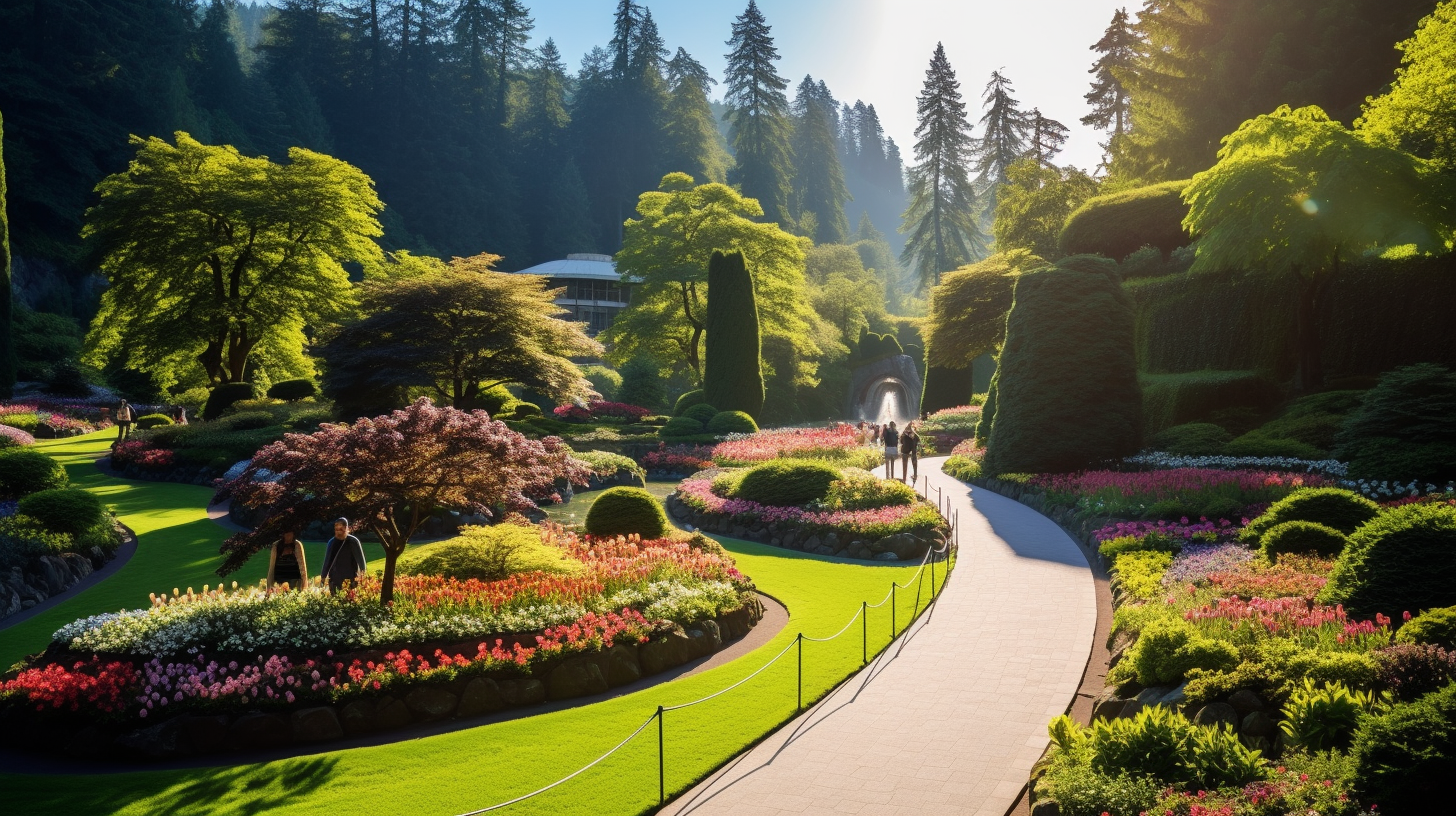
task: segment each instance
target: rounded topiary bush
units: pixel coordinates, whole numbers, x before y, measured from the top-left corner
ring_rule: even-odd
[[[1385,510],[1354,532],[1319,597],[1322,603],[1343,605],[1354,614],[1369,616],[1379,612],[1398,619],[1403,612],[1456,605],[1456,507],[1444,504],[1415,504]]]
[[[281,423],[271,412],[263,411],[248,411],[238,413],[225,418],[228,427],[234,431],[257,430],[272,427]]]
[[[842,478],[838,468],[820,462],[797,460],[778,460],[754,466],[746,471],[738,481],[734,493],[734,497],[774,506],[799,506],[827,497],[831,484]]]
[[[1326,525],[1308,521],[1289,521],[1275,526],[1265,533],[1262,540],[1263,552],[1270,561],[1276,561],[1281,553],[1315,553],[1322,556],[1337,556],[1344,548],[1348,539],[1339,531]]]
[[[312,379],[304,378],[279,381],[268,388],[266,395],[271,398],[287,401],[298,401],[308,398],[317,396],[318,392],[317,386]]]
[[[688,391],[678,397],[674,405],[672,413],[673,416],[682,416],[687,409],[695,405],[702,404],[706,401],[702,389]]]
[[[78,535],[94,527],[104,519],[106,510],[100,499],[87,491],[76,488],[54,488],[36,492],[21,498],[18,504],[17,513],[37,519],[50,530]]]
[[[1187,423],[1167,428],[1151,438],[1150,445],[1155,450],[1181,456],[1201,456],[1222,454],[1225,444],[1231,441],[1232,435],[1220,426],[1210,423]]]
[[[669,525],[663,506],[654,496],[645,489],[630,487],[614,487],[603,492],[592,505],[587,514],[585,522],[587,534],[595,536],[608,536],[637,534],[646,539],[661,538],[668,532]]]
[[[202,416],[203,420],[213,420],[220,417],[237,402],[256,398],[256,391],[253,383],[245,382],[219,384],[213,388],[203,409]]]
[[[534,403],[528,402],[519,402],[514,407],[512,414],[513,419],[519,420],[543,416],[543,412],[540,406]]]
[[[136,427],[141,430],[145,430],[157,427],[166,426],[175,424],[171,418],[162,414],[147,414],[138,418],[135,423]]]
[[[1428,610],[1414,617],[1400,628],[1395,637],[1397,642],[1412,644],[1429,644],[1456,651],[1456,606]]]
[[[18,497],[44,490],[63,487],[68,484],[67,474],[62,466],[54,459],[41,452],[24,448],[9,448],[0,451],[0,495]]]
[[[1111,258],[1124,258],[1147,245],[1167,253],[1192,241],[1181,225],[1189,207],[1181,198],[1190,181],[1179,180],[1093,197],[1085,202],[1067,218],[1059,238],[1059,247],[1064,254],[1094,253]]]
[[[747,433],[753,433],[759,430],[758,426],[751,416],[741,411],[724,411],[716,414],[707,422],[706,427],[707,431],[714,434]]]
[[[1275,526],[1292,521],[1311,521],[1330,527],[1342,533],[1348,534],[1377,515],[1381,510],[1376,503],[1352,491],[1336,488],[1302,488],[1277,501],[1245,528],[1244,536],[1247,540],[1256,541]]]
[[[684,416],[677,416],[666,422],[659,431],[660,435],[665,438],[697,435],[705,432],[705,427],[701,421]]]
[[[680,416],[694,420],[705,425],[709,422],[719,413],[716,408],[706,403],[700,403],[688,407]]]
[[[1402,814],[1434,814],[1447,811],[1450,804],[1450,778],[1456,774],[1456,683],[1412,702],[1400,703],[1381,713],[1366,718],[1356,732],[1350,753],[1352,762],[1351,785],[1363,801],[1379,803],[1381,813]]]
[[[580,571],[580,563],[567,558],[561,550],[544,544],[537,528],[508,524],[465,527],[457,537],[413,548],[401,555],[396,568],[404,575],[433,575],[487,581],[500,580],[517,573],[538,572],[565,574]]]

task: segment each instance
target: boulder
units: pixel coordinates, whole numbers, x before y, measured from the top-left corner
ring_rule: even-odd
[[[782,535],[783,546],[789,548],[793,548],[798,538],[798,531],[790,529],[785,531]]]
[[[1241,733],[1251,737],[1273,738],[1277,730],[1273,721],[1263,711],[1254,711],[1243,717],[1240,727]]]
[[[48,596],[53,596],[60,593],[75,580],[63,560],[57,556],[43,556],[35,562]]]
[[[682,664],[691,659],[686,634],[676,631],[656,637],[638,647],[640,663],[644,675],[653,675]]]
[[[288,721],[279,715],[253,711],[241,715],[230,727],[228,737],[229,746],[236,749],[248,750],[270,748],[288,744],[292,738],[292,729]]]
[[[868,543],[863,541],[856,541],[851,543],[847,551],[848,557],[864,560],[869,560],[873,558],[874,554],[870,549]]]
[[[879,554],[893,551],[893,542],[894,536],[886,536],[869,543],[869,547],[872,553]]]
[[[1231,728],[1237,728],[1239,721],[1238,713],[1231,705],[1221,702],[1215,702],[1204,705],[1195,715],[1193,721],[1198,724],[1208,726],[1225,725]]]
[[[87,555],[94,570],[100,569],[108,560],[107,555],[98,547],[94,546],[88,551]]]
[[[1228,702],[1242,717],[1256,711],[1262,711],[1265,706],[1261,698],[1253,692],[1247,689],[1240,689],[1229,696]]]
[[[1158,704],[1171,708],[1181,708],[1186,702],[1186,683],[1182,683],[1158,699]]]
[[[79,581],[92,574],[93,568],[90,560],[85,556],[75,553],[64,553],[59,556],[75,580]]]
[[[344,733],[336,712],[331,706],[317,706],[294,711],[290,718],[295,741],[308,743],[321,742],[339,739]]]
[[[879,561],[900,561],[900,557],[893,552],[883,552],[878,554],[873,555],[872,560]]]
[[[374,702],[367,700],[356,700],[345,705],[340,711],[338,715],[342,729],[348,736],[359,736],[373,732],[376,727],[375,717],[376,709]]]
[[[1061,816],[1059,806],[1056,801],[1048,799],[1042,799],[1034,804],[1030,810],[1031,816]]]
[[[192,715],[179,718],[179,726],[189,751],[195,753],[212,753],[224,750],[227,744],[231,720],[225,715],[202,716]]]
[[[694,624],[686,632],[689,639],[688,660],[694,659],[710,655],[722,648],[722,639],[721,632],[716,622],[712,620],[706,620]]]
[[[527,679],[498,681],[497,685],[504,700],[511,706],[526,706],[538,704],[546,700],[546,687],[539,679],[529,678]]]
[[[430,721],[447,718],[454,713],[458,702],[456,695],[443,689],[430,686],[421,686],[410,691],[405,699],[405,703],[411,713],[421,720]]]
[[[617,687],[635,682],[642,677],[642,672],[635,648],[619,644],[612,647],[607,653],[605,673],[607,684],[611,687]]]
[[[460,717],[473,717],[503,709],[506,703],[495,680],[477,677],[469,681],[462,692],[456,714]]]
[[[842,548],[837,533],[831,532],[824,537],[822,546],[825,546],[829,548],[831,552],[837,551]]]
[[[910,534],[906,533],[894,537],[895,541],[891,549],[901,561],[908,561],[917,560],[925,552],[925,544]]]
[[[171,757],[185,751],[182,728],[177,718],[156,725],[136,730],[119,737],[115,743],[129,755],[153,758]]]
[[[1094,699],[1091,717],[1093,721],[1100,719],[1110,720],[1117,718],[1128,701],[1117,696],[1115,689],[1110,688],[1106,689]]]
[[[591,661],[581,658],[575,658],[566,661],[551,671],[546,680],[547,697],[551,700],[563,700],[605,692],[608,688],[607,681],[599,667]]]
[[[93,760],[106,758],[109,751],[114,745],[115,736],[106,732],[95,726],[87,726],[75,733],[62,749],[66,755],[78,759]]]
[[[0,583],[0,620],[22,610],[22,601],[18,593],[6,583]]]
[[[819,546],[814,548],[811,552],[818,555],[831,556],[835,554],[836,549],[826,544],[822,544]]]
[[[413,721],[413,717],[409,708],[405,702],[389,695],[376,701],[374,722],[376,730],[393,730],[407,725]]]

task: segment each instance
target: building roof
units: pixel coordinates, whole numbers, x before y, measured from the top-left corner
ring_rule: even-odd
[[[569,254],[565,259],[549,261],[520,271],[515,274],[525,274],[538,275],[555,279],[595,279],[615,281],[621,280],[611,255],[583,254]]]

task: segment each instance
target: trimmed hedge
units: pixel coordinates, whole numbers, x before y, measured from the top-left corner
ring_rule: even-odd
[[[1143,414],[1145,426],[1150,433],[1156,433],[1168,428],[1184,424],[1209,421],[1218,411],[1236,408],[1251,408],[1261,413],[1271,410],[1280,400],[1279,388],[1274,381],[1254,371],[1226,371],[1204,370],[1177,374],[1143,374],[1139,376],[1143,395]]]
[[[1233,438],[1228,431],[1217,425],[1209,423],[1187,423],[1166,428],[1152,437],[1150,447],[1154,450],[1182,456],[1201,456],[1222,454],[1225,445]]]
[[[1401,814],[1433,814],[1450,811],[1450,779],[1456,775],[1456,683],[1412,702],[1396,704],[1387,711],[1366,718],[1356,732],[1350,754],[1353,766],[1351,777],[1352,787],[1363,800],[1380,804],[1380,813]]]
[[[1190,180],[1179,180],[1093,197],[1070,214],[1059,236],[1059,249],[1065,254],[1099,254],[1112,259],[1123,259],[1145,246],[1153,246],[1167,253],[1192,242],[1181,223],[1190,210],[1182,199],[1183,190],[1190,184]]]
[[[236,383],[226,383],[215,386],[212,390],[203,409],[202,416],[203,420],[216,420],[225,414],[236,402],[255,399],[257,395],[254,383],[249,382],[240,382]]]
[[[1264,535],[1278,525],[1293,521],[1317,522],[1347,535],[1380,514],[1380,505],[1352,491],[1327,487],[1323,488],[1300,488],[1274,503],[1263,513],[1247,525],[1242,535],[1247,541],[1260,541]]]
[[[984,468],[988,474],[1015,472],[1066,472],[1137,451],[1142,438],[1141,398],[1133,349],[1133,317],[1131,307],[1116,279],[1115,263],[1101,259],[1101,272],[1087,271],[1089,259],[1079,258],[1049,269],[1027,273],[1018,278],[997,374],[994,380],[995,400]]]
[[[699,403],[688,408],[681,416],[696,421],[705,425],[718,415],[719,410],[710,404],[704,403]]]
[[[686,410],[694,405],[701,404],[705,402],[704,392],[700,389],[686,392],[679,396],[675,402],[672,413],[674,417],[683,415]]]
[[[174,420],[167,416],[162,414],[148,414],[137,418],[135,425],[138,430],[146,430],[157,427],[163,426],[167,426],[175,424]]]
[[[400,556],[397,567],[401,575],[434,575],[486,581],[500,580],[521,572],[571,573],[580,568],[557,549],[543,544],[536,528],[507,524],[465,527],[459,536],[443,541],[412,548]]]
[[[66,471],[55,459],[41,452],[25,448],[7,448],[0,451],[0,495],[18,497],[45,490],[65,487],[69,483]]]
[[[1374,388],[1365,393],[1358,407],[1348,415],[1337,436],[1337,455],[1351,461],[1351,476],[1356,478],[1445,480],[1456,477],[1456,454],[1456,434],[1456,374],[1441,365],[1419,364],[1399,368],[1384,374]]]
[[[603,492],[592,505],[586,516],[585,525],[588,534],[594,536],[608,536],[637,534],[646,539],[662,538],[670,528],[663,506],[654,496],[645,489],[630,487],[613,487]]]
[[[943,409],[967,404],[970,396],[974,390],[973,367],[968,365],[960,370],[941,366],[927,365],[921,398],[921,408],[923,412],[932,413]]]
[[[1377,517],[1356,530],[1336,563],[1328,584],[1318,595],[1321,603],[1340,604],[1359,616],[1372,616],[1378,611],[1398,620],[1404,612],[1456,605],[1456,507],[1442,504],[1414,504],[1385,510]]]
[[[37,519],[49,529],[73,535],[78,535],[96,526],[105,518],[106,510],[100,499],[91,493],[77,488],[54,488],[36,492],[21,498],[18,504],[17,513]]]
[[[287,401],[300,401],[307,398],[315,397],[319,394],[318,387],[311,378],[297,378],[278,382],[271,385],[265,395],[271,398]]]
[[[1425,610],[1407,622],[1398,630],[1395,639],[1398,643],[1435,645],[1450,650],[1456,650],[1456,606]]]
[[[704,400],[726,411],[741,411],[752,416],[761,413],[766,393],[762,367],[763,351],[754,285],[742,253],[714,251],[708,265],[708,284],[709,298],[705,318],[704,363]]]
[[[1277,561],[1279,555],[1285,553],[1314,553],[1325,557],[1336,556],[1346,547],[1347,539],[1340,531],[1326,525],[1310,521],[1287,521],[1272,527],[1262,538],[1263,553],[1272,562]]]
[[[671,419],[660,428],[659,435],[665,439],[705,434],[705,427],[702,422],[687,416],[678,416]]]
[[[755,433],[760,429],[751,416],[741,411],[723,411],[714,415],[706,425],[707,431],[717,435],[723,435],[733,433]]]
[[[824,499],[828,494],[830,485],[842,477],[838,469],[825,463],[802,460],[776,460],[749,468],[737,481],[733,497],[773,506],[801,506],[813,501]]]

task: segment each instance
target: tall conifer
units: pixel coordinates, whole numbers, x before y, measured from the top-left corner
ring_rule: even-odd
[[[762,409],[765,396],[765,386],[762,370],[762,344],[754,285],[742,252],[713,252],[708,267],[708,301],[705,318],[704,380],[704,401],[722,411],[742,411],[756,418]]]
[[[668,100],[664,123],[663,166],[668,172],[679,171],[689,173],[699,182],[724,182],[731,158],[724,149],[708,99],[708,91],[716,82],[702,65],[680,47],[667,65]]]
[[[978,145],[977,181],[992,188],[994,199],[994,186],[1005,183],[1007,168],[1026,153],[1029,118],[1020,109],[1018,100],[1011,96],[1013,89],[1009,79],[998,70],[993,72],[983,94],[985,112],[980,121],[985,131]]]
[[[726,93],[736,163],[729,180],[738,184],[743,194],[759,201],[768,221],[787,222],[791,166],[788,107],[784,91],[788,84],[773,65],[779,58],[769,26],[754,0],[749,0],[747,8],[734,22],[727,56]]]
[[[1045,117],[1038,108],[1034,108],[1028,117],[1027,137],[1028,141],[1028,156],[1047,166],[1051,166],[1056,155],[1060,153],[1069,135],[1069,129],[1058,121]]]
[[[807,75],[798,87],[793,108],[794,122],[793,145],[794,157],[793,202],[795,214],[801,225],[805,223],[805,214],[812,213],[816,229],[811,238],[817,243],[843,243],[849,231],[844,205],[849,196],[837,151],[833,117],[836,111],[835,103],[826,86]]]
[[[1090,91],[1084,96],[1093,110],[1080,121],[1085,125],[1109,132],[1111,139],[1116,139],[1126,132],[1130,124],[1130,102],[1123,78],[1133,69],[1140,45],[1140,40],[1132,25],[1126,7],[1115,11],[1111,22],[1100,40],[1090,48],[1100,55],[1089,72],[1095,76]]]

